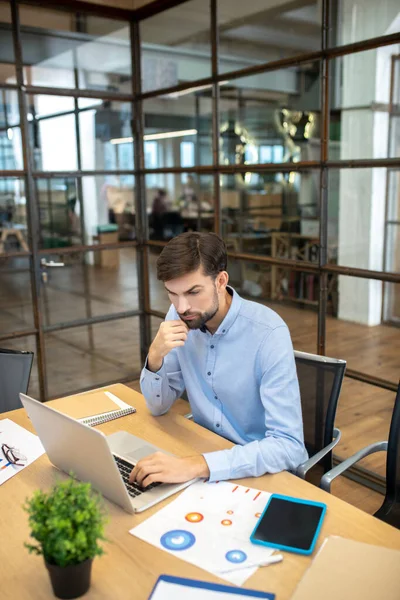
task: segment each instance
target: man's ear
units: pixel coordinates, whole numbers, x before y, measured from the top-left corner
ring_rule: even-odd
[[[225,271],[221,271],[218,275],[216,279],[217,288],[217,292],[221,292],[225,291],[227,285],[229,280],[229,276],[227,272]]]

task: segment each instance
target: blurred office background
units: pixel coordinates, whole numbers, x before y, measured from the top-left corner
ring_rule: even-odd
[[[340,459],[368,443],[386,438],[400,369],[400,10],[398,0],[315,0],[250,0],[200,0],[153,2],[116,1],[112,2],[46,1],[0,2],[0,346],[36,352],[29,393],[44,400],[116,381],[132,381],[138,377],[146,350],[168,307],[168,299],[156,277],[156,259],[164,244],[182,231],[216,231],[224,237],[230,254],[229,269],[232,284],[243,296],[274,308],[287,322],[296,349],[346,359],[348,367],[339,405],[338,424],[344,434],[337,455]],[[378,484],[384,476],[385,457],[377,455],[362,462],[361,476]]]

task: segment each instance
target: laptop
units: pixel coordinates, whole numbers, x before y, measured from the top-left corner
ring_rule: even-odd
[[[153,483],[144,489],[138,483],[129,484],[129,474],[138,461],[160,449],[125,431],[120,431],[107,436],[103,433],[53,409],[46,405],[20,392],[20,398],[52,464],[59,469],[81,480],[89,482],[107,498],[130,513],[141,512],[190,485],[194,480],[178,484]]]

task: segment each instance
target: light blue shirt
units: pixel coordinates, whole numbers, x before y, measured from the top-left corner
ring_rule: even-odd
[[[186,390],[195,422],[227,438],[236,444],[233,448],[204,454],[210,473],[210,481],[233,479],[294,469],[307,458],[304,442],[299,388],[291,339],[287,326],[277,313],[261,304],[243,299],[231,288],[227,288],[233,295],[231,306],[214,335],[200,330],[190,330],[185,345],[174,349],[165,357],[161,369],[155,373],[144,367],[140,377],[141,389],[151,413],[156,416],[166,413],[177,398]],[[165,320],[179,320],[176,309],[171,305]]]

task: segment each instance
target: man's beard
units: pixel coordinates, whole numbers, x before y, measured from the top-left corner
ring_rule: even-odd
[[[201,314],[196,318],[190,320],[186,320],[185,317],[192,316],[191,312],[186,312],[179,316],[185,323],[190,329],[200,329],[204,327],[208,321],[210,321],[216,314],[219,308],[219,304],[218,297],[216,290],[214,292],[213,303],[209,310]]]

